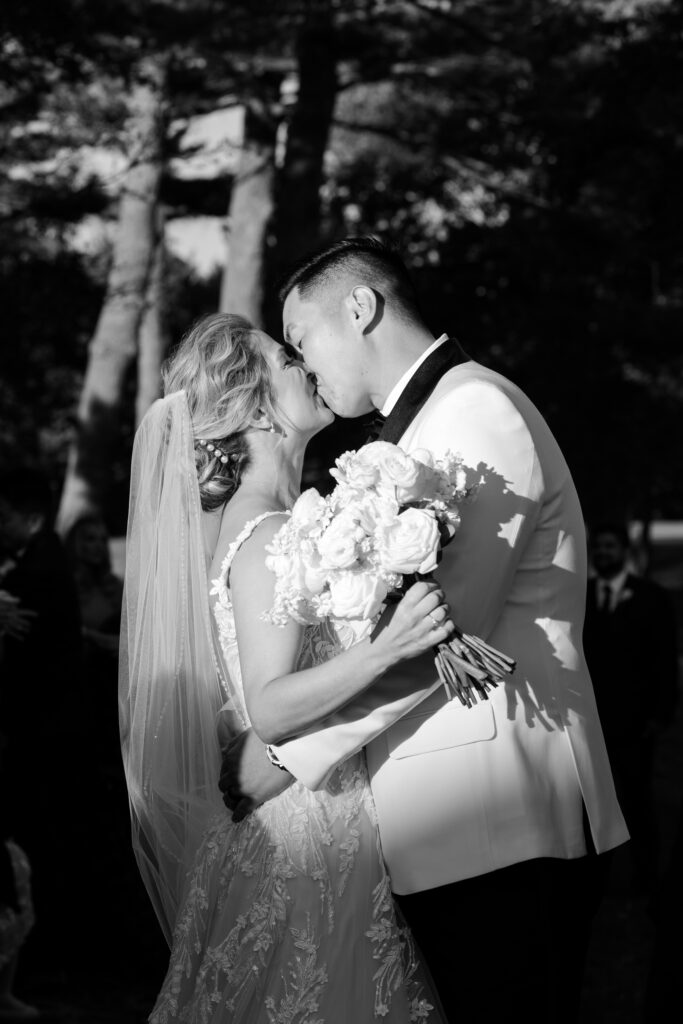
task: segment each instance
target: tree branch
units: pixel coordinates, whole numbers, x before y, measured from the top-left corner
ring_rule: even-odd
[[[408,146],[412,148],[419,144],[425,145],[426,141],[418,136],[379,124],[353,122],[335,118],[332,122],[333,128],[341,128],[352,132],[359,133],[367,132],[387,138],[404,146]]]
[[[437,18],[461,29],[468,35],[489,46],[497,46],[501,38],[490,35],[480,28],[450,9],[446,10],[431,0],[405,0],[405,2],[417,10],[429,16]]]
[[[534,195],[526,189],[511,187],[493,183],[490,174],[496,170],[481,161],[470,158],[456,158],[445,155],[434,154],[446,169],[458,173],[465,172],[480,185],[500,199],[512,203],[516,202],[532,208],[545,211],[551,208],[551,204],[546,200]]]

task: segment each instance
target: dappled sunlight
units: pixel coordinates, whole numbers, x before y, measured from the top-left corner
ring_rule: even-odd
[[[567,671],[577,671],[580,667],[580,656],[571,639],[572,623],[568,621],[561,621],[546,617],[535,619],[536,623],[545,634],[553,649],[553,655]]]

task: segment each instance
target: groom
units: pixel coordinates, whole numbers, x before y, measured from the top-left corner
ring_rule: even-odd
[[[449,1020],[496,1020],[516,1007],[528,1023],[577,1020],[582,968],[606,860],[598,856],[628,839],[616,796],[581,642],[586,586],[586,548],[582,515],[573,482],[561,452],[539,412],[513,383],[471,360],[446,334],[435,340],[422,319],[406,268],[394,252],[373,238],[351,238],[334,245],[295,268],[281,293],[285,339],[300,351],[326,403],[341,417],[356,417],[377,408],[386,418],[379,438],[412,450],[425,447],[440,457],[448,448],[462,454],[473,481],[483,479],[476,502],[463,510],[461,527],[445,550],[437,575],[458,625],[518,659],[515,675],[472,709],[447,700],[430,658],[405,663],[310,733],[269,750],[269,761],[253,733],[241,737],[240,791],[256,803],[271,797],[291,780],[277,763],[310,788],[322,788],[337,764],[365,746],[383,849],[396,897],[432,973]],[[221,784],[232,807],[238,798],[234,750],[225,764]],[[408,674],[416,686],[412,697],[394,698],[398,673]]]

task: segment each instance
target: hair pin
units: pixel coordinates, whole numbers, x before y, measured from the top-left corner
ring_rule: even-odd
[[[197,443],[204,448],[215,457],[219,459],[221,463],[226,464],[232,459],[236,461],[238,456],[234,454],[228,454],[218,445],[213,442],[206,439],[197,439]]]

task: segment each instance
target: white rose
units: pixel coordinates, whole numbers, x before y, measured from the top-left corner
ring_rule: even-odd
[[[362,490],[372,487],[377,483],[379,476],[377,467],[372,460],[367,459],[362,450],[354,458],[350,460],[346,467],[345,473],[348,484],[353,487]]]
[[[309,566],[305,572],[305,586],[312,595],[319,595],[323,590],[328,578],[328,571],[320,568],[316,568]]]
[[[315,488],[309,488],[301,494],[292,507],[291,518],[299,528],[309,531],[319,524],[326,510],[326,501]]]
[[[378,473],[376,465],[371,460],[367,460],[364,456],[364,448],[357,452],[351,451],[343,453],[336,461],[336,469],[331,470],[331,474],[339,483],[348,485],[355,490],[364,490],[375,485],[378,479]]]
[[[281,553],[268,555],[265,560],[266,567],[275,574],[277,580],[288,588],[293,587],[299,592],[303,592],[305,597],[307,567],[300,550],[295,552]]]
[[[346,569],[352,567],[356,562],[359,549],[359,543],[365,536],[363,531],[350,515],[342,513],[335,518],[322,535],[318,542],[318,549],[323,567],[335,569]]]
[[[287,577],[288,583],[306,598],[309,596],[306,593],[306,579],[308,566],[303,556],[303,552],[300,550],[290,555],[290,565]]]
[[[347,506],[351,505],[355,506],[359,498],[359,494],[358,490],[352,487],[344,479],[338,483],[329,497],[329,506],[335,516]]]
[[[301,565],[298,577],[298,585],[308,591],[309,596],[318,594],[323,590],[329,574],[329,570],[321,566],[321,557],[317,547],[317,542],[310,534],[299,539],[295,552],[290,555],[293,561]]]
[[[434,457],[431,450],[422,448],[424,449],[414,449],[410,454],[412,458],[420,462],[429,469],[434,469],[435,463]]]
[[[374,534],[379,526],[384,523],[388,524],[395,520],[399,512],[399,505],[392,495],[369,492],[356,506],[355,511],[359,524],[368,535]]]
[[[334,617],[342,619],[372,619],[377,615],[387,594],[387,588],[381,579],[374,575],[362,572],[348,572],[341,575],[330,583],[331,612]]]
[[[437,567],[440,544],[440,533],[438,523],[433,513],[427,510],[410,508],[400,514],[393,523],[380,526],[377,535],[379,556],[382,565],[386,570],[403,574],[421,573],[425,574],[433,571]]]
[[[351,620],[338,618],[333,621],[334,632],[341,649],[346,650],[365,639],[370,635],[374,628],[375,623],[370,619],[361,620],[357,619]]]
[[[420,499],[425,493],[427,482],[432,477],[431,469],[421,461],[414,458],[395,445],[375,441],[371,447],[382,446],[376,448],[373,454],[380,476],[381,484],[395,493],[396,500],[403,505]]]
[[[427,449],[416,449],[410,453],[411,457],[418,462],[424,467],[422,480],[423,484],[423,498],[431,499],[438,489],[440,477],[440,472],[432,452]]]
[[[319,594],[323,589],[330,571],[321,565],[321,558],[315,542],[308,538],[303,538],[298,548],[303,568],[304,585],[311,594]]]

